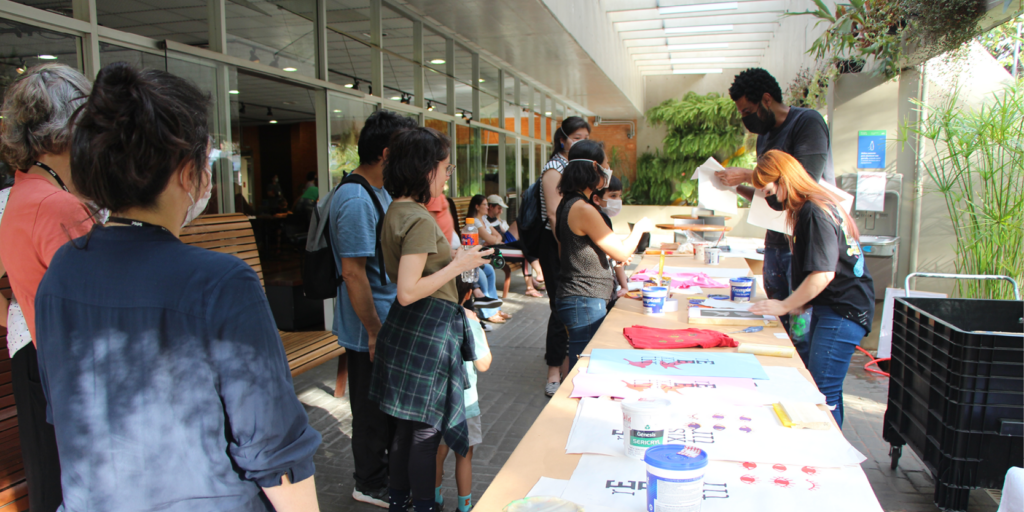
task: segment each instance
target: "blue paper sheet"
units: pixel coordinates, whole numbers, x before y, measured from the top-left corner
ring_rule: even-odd
[[[614,374],[715,377],[769,379],[757,358],[751,354],[654,351],[603,349],[594,349],[590,356],[588,373],[597,374]]]

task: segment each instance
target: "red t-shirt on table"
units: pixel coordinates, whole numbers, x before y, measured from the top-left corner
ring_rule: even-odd
[[[73,239],[86,235],[94,223],[87,208],[77,197],[52,184],[49,180],[41,176],[18,171],[15,176],[15,180],[0,228],[0,257],[7,271],[12,289],[22,308],[33,342],[36,343],[35,305],[34,301],[39,284],[55,252],[63,245]]]

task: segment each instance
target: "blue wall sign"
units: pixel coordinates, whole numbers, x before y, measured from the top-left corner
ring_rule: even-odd
[[[884,169],[886,160],[886,130],[859,130],[857,168],[864,169]]]

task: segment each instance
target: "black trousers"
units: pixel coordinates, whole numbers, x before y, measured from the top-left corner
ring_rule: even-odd
[[[390,488],[398,490],[409,490],[413,501],[433,500],[436,475],[436,459],[441,437],[441,432],[425,423],[407,420],[395,419],[397,426],[390,450],[391,481]]]
[[[348,374],[349,398],[353,417],[352,421],[353,433],[351,440],[355,471],[353,475],[358,488],[366,492],[388,487],[388,451],[395,428],[394,419],[381,411],[377,402],[370,400],[368,396],[370,386],[373,364],[370,360],[368,352],[350,351],[346,351]]]
[[[561,366],[567,354],[568,346],[568,333],[567,329],[556,313],[557,294],[560,280],[560,263],[557,243],[551,231],[545,229],[540,241],[539,261],[544,274],[545,284],[549,299],[550,311],[547,328],[545,361],[549,367]]]
[[[46,400],[40,379],[36,350],[33,344],[29,344],[14,355],[11,362],[12,385],[18,417],[18,426],[24,469],[27,482],[30,512],[53,512],[62,504],[61,473],[54,427],[46,421]]]

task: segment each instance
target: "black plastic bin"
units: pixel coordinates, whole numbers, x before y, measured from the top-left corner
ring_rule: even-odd
[[[1024,301],[921,298],[895,298],[888,403],[883,429],[883,438],[892,445],[892,468],[896,468],[903,444],[908,444],[923,460],[937,482],[933,500],[941,510],[966,511],[970,489],[978,487],[1001,488],[1006,471],[1012,466],[1024,465]]]

